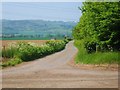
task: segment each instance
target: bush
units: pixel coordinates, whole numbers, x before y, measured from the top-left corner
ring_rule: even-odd
[[[64,39],[64,41],[66,44],[70,41],[68,39]]]
[[[9,58],[13,58],[17,51],[17,48],[10,46],[12,47],[4,48],[2,50],[2,57]]]
[[[23,61],[19,58],[16,57],[9,60],[9,61],[2,64],[3,67],[10,66],[15,66],[17,64],[21,63]]]
[[[61,50],[65,48],[65,42],[63,41],[57,41],[53,40],[51,41],[47,41],[46,44],[44,44],[40,46],[33,46],[27,43],[20,44],[19,46],[20,46],[18,50],[19,52],[18,56],[24,61],[28,61],[40,58],[41,57],[48,55]]]
[[[41,45],[40,46],[34,43],[18,42],[20,43],[14,44],[14,48],[12,45],[9,49],[9,47],[6,49],[2,51],[2,57],[11,58],[12,58],[14,59],[11,59],[6,63],[1,66],[13,66],[20,62],[21,60],[24,61],[28,61],[37,59],[53,53],[56,52],[57,52],[65,48],[65,42],[63,41],[50,40],[52,41],[47,41],[45,44]],[[14,58],[15,57],[19,57],[18,58]]]
[[[97,46],[96,42],[93,41],[89,42],[90,41],[84,43],[86,49],[88,53],[91,53],[96,51],[96,44]]]
[[[37,47],[35,47],[27,43],[23,43],[25,44],[20,44],[20,47],[18,49],[18,53],[19,51],[18,56],[20,58],[24,61],[28,60],[32,60],[36,58],[35,57],[37,51]]]
[[[61,50],[65,48],[65,42],[63,41],[57,41],[53,40],[51,41],[47,41],[46,44],[53,48],[54,48],[54,52],[60,51]]]

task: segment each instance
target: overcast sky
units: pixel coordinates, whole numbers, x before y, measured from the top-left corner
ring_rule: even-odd
[[[2,19],[10,19],[15,20],[13,19],[17,20],[30,19],[37,19],[50,20],[54,21],[52,20],[61,21],[79,21],[80,15],[81,17],[81,11],[77,8],[82,6],[82,2],[3,2],[2,5]]]

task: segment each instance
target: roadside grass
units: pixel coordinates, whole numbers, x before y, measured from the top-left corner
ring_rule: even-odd
[[[75,40],[74,45],[78,48],[78,52],[76,57],[75,58],[75,63],[88,64],[120,64],[120,52],[99,52],[88,54],[85,48],[84,47],[83,41],[81,40]]]

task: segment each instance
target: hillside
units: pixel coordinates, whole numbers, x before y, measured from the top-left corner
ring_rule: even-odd
[[[75,22],[70,22],[56,21],[52,21],[36,20],[2,20],[2,34],[3,38],[7,38],[20,37],[27,37],[31,38],[29,37],[33,38],[37,37],[38,38],[60,38],[65,36],[66,35],[71,37],[72,30],[73,28],[76,24]]]

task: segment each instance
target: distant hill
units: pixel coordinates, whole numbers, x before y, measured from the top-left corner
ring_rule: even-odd
[[[41,38],[45,37],[50,38],[58,37],[62,37],[66,35],[69,36],[71,36],[72,31],[73,27],[77,24],[74,22],[70,22],[56,21],[52,21],[36,20],[2,20],[2,32],[3,38],[18,37],[32,37],[30,38],[37,37]]]

